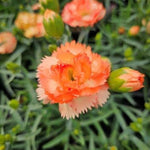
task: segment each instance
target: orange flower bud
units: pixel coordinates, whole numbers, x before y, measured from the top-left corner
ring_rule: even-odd
[[[120,27],[118,30],[119,35],[120,34],[124,34],[125,32],[125,28],[124,27]]]
[[[109,86],[112,91],[119,92],[131,92],[141,89],[143,86],[144,78],[144,74],[141,73],[135,70],[131,69],[127,67],[125,67],[112,71],[108,80]]]
[[[129,31],[129,35],[131,36],[135,36],[139,33],[140,29],[140,28],[137,24],[136,26],[132,26]]]

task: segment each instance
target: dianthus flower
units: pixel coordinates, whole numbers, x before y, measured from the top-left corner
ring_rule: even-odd
[[[41,37],[45,35],[45,30],[43,24],[43,16],[39,14],[26,12],[20,12],[17,17],[15,21],[15,25],[20,29],[24,31],[24,36],[28,38],[37,37]]]
[[[65,23],[73,27],[78,27],[76,26],[83,27],[92,26],[99,21],[105,16],[106,10],[103,6],[103,4],[95,0],[74,0],[66,4],[62,12],[62,18]]]
[[[11,53],[15,50],[17,43],[17,41],[14,35],[10,32],[1,32],[0,35],[0,54],[4,54]]]
[[[37,91],[38,97],[39,100],[43,100],[43,103],[59,103],[59,110],[63,118],[66,117],[67,119],[71,118],[78,117],[80,113],[88,112],[86,111],[94,107],[102,106],[106,102],[109,95],[107,81],[108,76],[109,78],[110,70],[110,62],[106,59],[104,59],[99,55],[91,51],[91,47],[89,46],[86,47],[84,44],[77,43],[73,40],[71,43],[67,43],[58,47],[54,53],[50,56],[43,58],[42,63],[38,67],[37,75],[39,83]]]

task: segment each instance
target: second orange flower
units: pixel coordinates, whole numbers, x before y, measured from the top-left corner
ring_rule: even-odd
[[[63,10],[62,15],[63,21],[67,24],[73,27],[78,27],[76,26],[83,27],[92,26],[99,21],[104,18],[105,14],[106,14],[106,10],[103,5],[103,4],[95,0],[74,0],[66,4]]]

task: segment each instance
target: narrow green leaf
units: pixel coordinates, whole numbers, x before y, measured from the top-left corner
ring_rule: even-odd
[[[111,111],[106,111],[108,112],[104,113],[100,116],[91,118],[92,119],[85,120],[80,122],[81,126],[86,126],[94,123],[95,122],[103,121],[106,117],[107,118],[113,114],[113,111],[109,110]]]
[[[65,131],[66,132],[64,132],[57,136],[53,139],[51,140],[43,146],[43,149],[46,149],[51,148],[60,143],[65,139],[68,138],[69,133]]]
[[[132,142],[136,145],[139,150],[149,150],[149,147],[141,140],[137,137],[135,136],[131,136],[130,138]]]

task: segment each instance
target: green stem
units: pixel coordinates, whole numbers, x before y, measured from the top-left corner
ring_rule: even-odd
[[[83,29],[79,35],[78,40],[77,40],[80,44],[84,39],[85,44],[88,40],[88,36],[90,29],[91,28],[85,28],[87,29]]]

